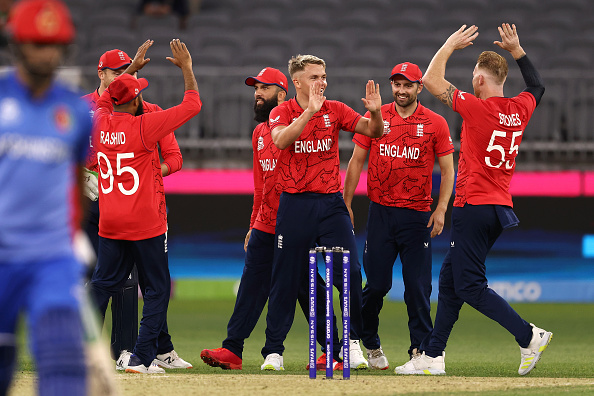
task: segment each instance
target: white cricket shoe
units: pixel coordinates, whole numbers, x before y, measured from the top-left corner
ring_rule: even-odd
[[[280,371],[284,371],[283,361],[283,357],[277,353],[273,353],[268,355],[267,355],[265,360],[263,364],[261,366],[261,370]]]
[[[153,362],[148,367],[144,366],[136,356],[132,355],[129,360],[127,367],[125,370],[126,373],[130,373],[153,374],[159,374],[166,373],[164,369],[158,366]]]
[[[122,350],[120,355],[117,361],[116,362],[116,370],[123,371],[127,368],[132,353],[126,350]]]
[[[367,349],[367,355],[370,368],[374,369],[385,370],[389,368],[389,363],[380,345],[379,349]]]
[[[369,365],[367,361],[364,356],[360,346],[360,341],[351,339],[349,342],[349,351],[350,369],[367,369]],[[343,353],[342,348],[339,355],[342,360],[343,357]]]
[[[184,360],[179,356],[175,350],[173,350],[168,353],[162,354],[158,354],[156,358],[152,361],[159,366],[170,369],[189,369],[193,368],[192,364]]]
[[[445,352],[442,352],[442,355],[434,358],[426,355],[424,351],[422,354],[418,354],[413,356],[410,361],[401,366],[395,367],[395,373],[398,374],[409,375],[413,374],[424,375],[445,375],[445,364],[444,360],[445,356]]]
[[[530,343],[527,348],[520,347],[521,355],[521,363],[518,372],[521,375],[526,375],[533,369],[540,358],[542,354],[549,344],[553,336],[553,333],[537,327],[534,324],[530,323],[532,327],[532,338]]]

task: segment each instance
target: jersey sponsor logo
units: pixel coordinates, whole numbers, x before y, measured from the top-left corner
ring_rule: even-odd
[[[278,249],[282,249],[283,247],[283,238],[282,234],[279,234],[277,240],[277,245]]]
[[[258,139],[257,144],[257,151],[264,149],[264,140],[262,136],[261,135]]]
[[[406,147],[400,148],[400,146],[395,145],[383,144],[379,144],[379,156],[386,156],[390,157],[397,158],[418,159],[420,154],[420,149],[417,147]]]
[[[390,122],[386,120],[383,121],[384,127],[383,135],[386,135],[390,133],[391,132],[390,127]]]
[[[466,92],[459,91],[458,96],[461,100],[465,100],[464,94],[466,94]]]
[[[4,98],[0,103],[0,125],[7,125],[12,124],[20,120],[21,116],[21,109],[17,100],[13,98]]]
[[[280,115],[275,118],[270,118],[270,121],[269,119],[270,123],[272,123],[276,122],[280,119]]]
[[[126,140],[126,137],[124,132],[109,132],[101,131],[100,134],[100,140],[101,144],[116,145],[121,144],[125,144]]]
[[[428,242],[424,242],[424,248],[428,248],[429,247],[429,243]]]
[[[456,242],[452,241],[450,243],[450,248],[454,248],[455,247],[455,243]]]
[[[500,124],[502,125],[509,126],[520,126],[522,123],[520,117],[518,113],[508,115],[506,114],[499,113]]]
[[[50,137],[40,137],[22,136],[18,134],[9,133],[0,136],[0,159],[5,156],[14,159],[27,159],[47,163],[60,163],[67,160],[69,156],[69,149],[66,143],[59,139]]]
[[[323,116],[324,124],[326,128],[330,128],[332,125],[328,114],[324,114]]]
[[[416,135],[417,137],[421,137],[423,136],[424,124],[417,124]]]
[[[259,161],[263,171],[265,172],[269,171],[273,171],[275,168],[277,161],[276,159],[260,159]]]
[[[332,138],[327,138],[315,141],[298,141],[300,140],[295,141],[295,153],[311,153],[327,151],[331,150],[332,144]]]

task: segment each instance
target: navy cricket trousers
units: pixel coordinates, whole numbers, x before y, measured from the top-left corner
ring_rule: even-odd
[[[134,317],[137,311],[131,304],[138,304],[137,299],[129,300],[128,295],[124,292],[123,288],[139,284],[142,292],[145,290],[144,279],[136,279],[132,273],[124,285],[122,289],[112,295],[112,333],[111,337],[112,357],[117,360],[120,354],[120,349],[133,350],[136,337],[132,339],[127,335],[132,331],[137,332],[137,317]],[[98,201],[90,201],[85,220],[83,226],[84,230],[92,244],[97,256],[99,251],[99,206]],[[158,342],[159,346],[157,353],[162,354],[168,353],[174,349],[166,322],[159,336]],[[121,330],[121,334],[117,333]]]
[[[364,346],[368,349],[378,349],[381,345],[378,333],[380,312],[383,306],[383,299],[392,287],[393,267],[399,253],[401,258],[403,282],[405,287],[404,297],[409,319],[408,324],[411,343],[409,353],[415,348],[419,348],[421,341],[432,331],[432,323],[430,313],[430,299],[432,288],[431,282],[432,278],[431,273],[432,258],[430,230],[427,226],[431,213],[405,208],[385,206],[371,201],[367,225],[367,236],[363,258],[363,265],[367,279],[362,295],[363,332],[361,338]]]
[[[227,327],[227,338],[223,341],[222,346],[241,358],[245,339],[249,337],[260,317],[270,293],[270,284],[274,251],[274,235],[257,229],[252,229],[247,248],[244,268],[235,304],[234,310]],[[317,295],[319,300],[317,306],[317,316],[323,318],[325,314],[324,281],[322,277],[318,275]],[[299,291],[298,301],[307,320],[309,316],[309,304],[308,285],[306,281],[304,285]],[[325,324],[324,320],[318,320],[317,339],[325,353]],[[337,359],[340,351],[340,342],[336,325],[336,317],[334,317],[334,358]]]
[[[283,342],[293,323],[295,311],[295,304],[301,287],[307,282],[309,249],[316,246],[341,247],[351,252],[351,339],[359,340],[362,329],[361,304],[362,281],[360,268],[352,224],[341,193],[324,194],[314,193],[291,194],[283,192],[280,198],[276,227],[274,254],[267,319],[266,342],[262,352],[264,357],[272,353],[282,354],[284,350]],[[342,284],[342,260],[334,260],[334,284],[340,291]]]
[[[463,303],[468,304],[489,318],[497,322],[513,335],[520,346],[527,347],[532,337],[532,328],[529,323],[522,319],[504,299],[488,287],[485,262],[487,254],[503,230],[506,220],[502,211],[503,207],[495,205],[475,205],[465,204],[465,207],[453,207],[450,248],[440,269],[438,303],[434,328],[430,336],[422,342],[421,348],[428,356],[435,357],[440,356],[445,349],[450,334],[454,324],[457,320]],[[507,208],[508,214],[512,208]]]
[[[140,326],[137,342],[133,352],[147,368],[157,354],[159,333],[163,330],[166,319],[171,287],[168,263],[166,233],[152,238],[137,241],[117,240],[99,237],[99,259],[90,283],[100,313],[104,317],[110,297],[124,286],[135,262],[145,288],[143,292],[144,300],[143,314]]]

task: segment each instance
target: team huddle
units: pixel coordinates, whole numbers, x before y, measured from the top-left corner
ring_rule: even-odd
[[[514,98],[502,95],[508,68],[505,58],[493,51],[481,52],[472,75],[473,93],[462,92],[445,79],[446,62],[453,53],[472,44],[478,33],[477,26],[463,26],[451,35],[433,57],[424,75],[418,65],[406,61],[393,67],[389,76],[394,101],[383,105],[378,84],[369,79],[362,101],[367,111],[363,116],[343,103],[326,99],[326,62],[315,55],[296,55],[289,60],[289,74],[297,95],[287,101],[288,79],[280,70],[268,66],[244,82],[254,88],[254,115],[259,123],[253,133],[254,202],[245,244],[245,264],[234,308],[221,348],[202,350],[201,357],[206,364],[225,369],[242,369],[243,348],[268,302],[262,370],[283,370],[284,341],[293,323],[297,301],[309,318],[308,255],[310,248],[339,246],[350,251],[350,335],[348,360],[344,362],[335,319],[332,353],[326,354],[324,320],[317,320],[316,337],[323,351],[315,366],[322,370],[331,358],[333,369],[385,369],[390,367],[379,337],[379,314],[391,286],[394,263],[400,254],[410,337],[409,360],[394,370],[396,374],[445,375],[445,346],[464,302],[510,331],[521,349],[520,376],[531,372],[551,340],[553,334],[525,321],[487,283],[485,261],[489,251],[504,229],[518,225],[509,189],[523,133],[545,90],[541,77],[521,46],[515,25],[502,24],[498,29],[502,40],[493,43],[513,55],[527,88]],[[81,351],[83,335],[74,289],[81,279],[71,243],[73,227],[67,220],[86,212],[85,230],[98,256],[88,287],[103,318],[111,297],[113,310],[123,310],[114,297],[138,281],[145,300],[139,331],[134,317],[129,317],[124,329],[114,327],[116,367],[127,372],[150,374],[193,367],[175,352],[166,321],[171,285],[167,252],[167,216],[162,178],[181,169],[182,159],[174,131],[199,113],[202,104],[188,49],[179,39],[171,40],[171,62],[181,70],[184,82],[184,101],[167,110],[143,100],[142,93],[150,84],[136,75],[149,63],[150,39],[141,45],[133,59],[117,48],[102,54],[98,64],[99,88],[83,98],[90,107],[52,80],[65,48],[75,34],[67,9],[57,0],[24,0],[17,5],[11,20],[12,38],[19,52],[15,71],[0,80],[0,183],[15,186],[10,192],[0,193],[0,216],[6,220],[0,235],[0,396],[7,393],[15,361],[15,329],[19,311],[26,308],[31,316],[33,351],[39,374],[39,387],[47,394],[84,393],[85,375]],[[440,271],[438,302],[434,324],[430,314],[432,239],[442,233],[455,178],[452,140],[445,119],[419,103],[417,95],[425,88],[463,118],[449,249]],[[353,195],[368,156],[367,191],[370,201],[363,261],[365,287],[354,235]],[[353,133],[354,148],[342,188],[337,138],[341,130]],[[51,217],[44,202],[36,202],[23,180],[36,180],[50,192]],[[432,213],[432,175],[436,157],[441,173],[438,201]],[[334,286],[341,290],[341,260],[334,260]],[[81,205],[69,205],[73,188],[86,195]],[[34,147],[48,143],[57,150],[49,157]],[[317,297],[324,298],[324,279],[317,273]],[[56,23],[49,27],[40,16],[30,23],[30,15],[49,15]],[[316,316],[324,318],[324,300],[318,301]],[[49,356],[60,356],[65,363],[47,360]]]

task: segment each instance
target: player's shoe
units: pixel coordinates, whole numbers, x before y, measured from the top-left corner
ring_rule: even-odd
[[[127,368],[125,370],[126,373],[130,373],[153,374],[159,374],[166,373],[164,369],[158,366],[153,362],[147,367],[142,364],[137,356],[132,355],[129,360]]]
[[[161,367],[171,369],[189,369],[193,368],[192,364],[184,360],[179,356],[175,350],[169,352],[164,354],[158,354],[156,358],[153,362],[154,363]]]
[[[217,348],[210,350],[208,349],[202,350],[200,356],[204,363],[213,367],[220,367],[226,370],[230,369],[233,370],[242,370],[242,359],[227,349],[225,348]]]
[[[321,371],[326,369],[326,353],[324,353],[317,359],[316,364],[316,370],[320,370]],[[333,360],[333,371],[342,371],[343,369],[343,363],[341,362],[337,362],[334,358]],[[311,365],[307,364],[306,369],[309,370],[310,366]]]
[[[126,350],[122,350],[120,355],[117,361],[116,362],[116,370],[124,371],[127,367],[132,353]]]
[[[363,353],[360,347],[360,341],[351,339],[349,342],[349,347],[350,369],[367,369],[369,365],[363,354]],[[339,357],[343,360],[343,351],[341,350]]]
[[[424,351],[422,354],[414,355],[409,362],[395,368],[395,374],[412,375],[416,374],[419,375],[445,375],[445,364],[444,360],[445,356],[445,352],[442,352],[442,355],[434,358],[426,355]]]
[[[527,348],[520,347],[521,355],[521,363],[518,372],[521,375],[526,375],[533,369],[540,358],[542,354],[549,344],[553,336],[553,333],[537,327],[531,323],[532,329],[532,338]]]
[[[385,370],[389,368],[389,363],[380,345],[379,349],[367,349],[367,355],[370,368],[374,369]]]
[[[268,355],[267,355],[265,360],[263,364],[261,366],[261,370],[280,371],[284,371],[283,361],[283,357],[277,353],[273,353]]]

